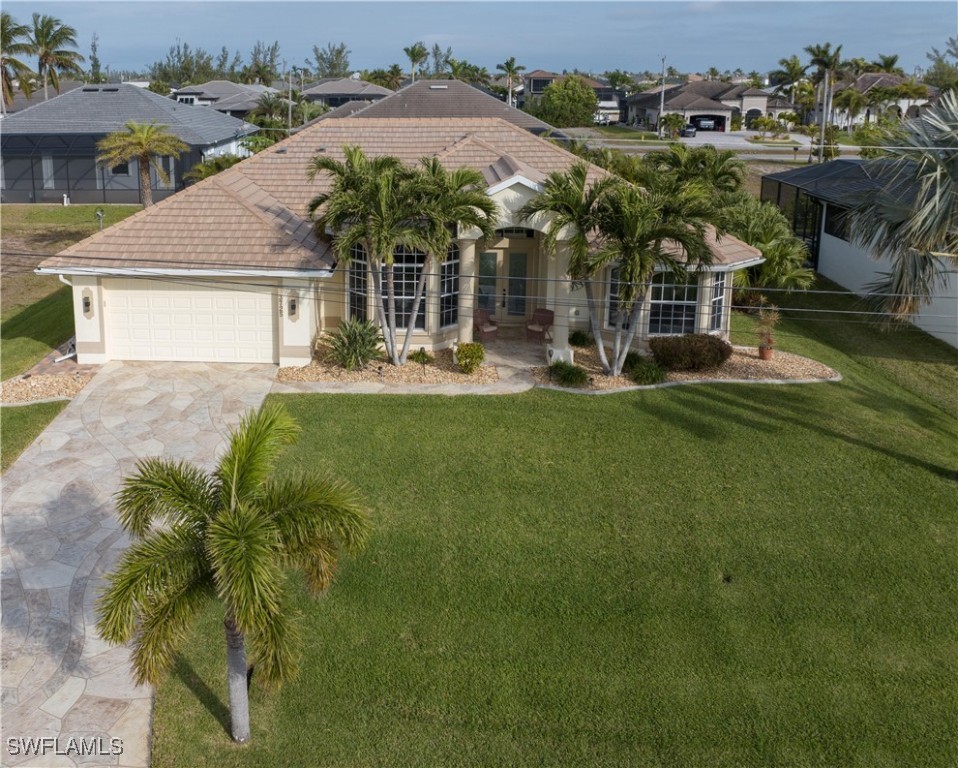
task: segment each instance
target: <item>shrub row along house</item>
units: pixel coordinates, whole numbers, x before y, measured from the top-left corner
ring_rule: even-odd
[[[195,165],[213,156],[223,154],[246,154],[240,140],[260,129],[255,126],[215,110],[182,104],[133,85],[116,84],[83,86],[5,117],[2,121],[0,191],[3,202],[19,203],[71,201],[77,203],[136,203],[140,200],[137,162],[111,167],[98,166],[96,144],[109,134],[122,130],[128,121],[165,126],[190,148],[178,158],[164,157],[161,162],[169,178],[166,182],[151,170],[153,199],[162,199],[183,188],[183,176]]]
[[[552,142],[532,134],[528,116],[458,81],[421,81],[350,116],[338,118],[331,113],[282,142],[42,262],[38,272],[63,275],[73,286],[78,361],[95,364],[114,359],[262,362],[298,366],[310,361],[312,340],[318,332],[335,328],[344,318],[373,318],[373,293],[361,251],[348,266],[337,264],[326,238],[318,238],[306,211],[312,197],[329,189],[330,179],[322,173],[309,183],[306,173],[314,156],[343,157],[343,146],[358,146],[369,156],[391,155],[411,165],[435,156],[446,168],[468,167],[480,171],[498,211],[496,235],[485,240],[473,232],[460,231],[436,273],[428,275],[425,305],[417,320],[413,346],[437,349],[473,339],[473,308],[486,307],[502,327],[524,327],[537,308],[555,310],[552,350],[559,358],[571,359],[569,328],[587,328],[586,297],[567,279],[568,255],[561,238],[555,256],[547,255],[543,242],[547,220],[520,221],[515,213],[539,192],[549,172],[567,170],[578,158]],[[719,239],[712,234],[713,263],[677,287],[671,275],[657,274],[640,322],[640,336],[698,331],[727,335],[733,272],[761,262],[760,252],[728,235]],[[424,266],[422,254],[400,251],[395,255],[399,324],[408,319],[415,283]],[[606,325],[617,291],[614,266],[605,273],[603,297]],[[592,166],[589,177],[600,178],[606,171]],[[394,99],[402,116],[388,116]]]

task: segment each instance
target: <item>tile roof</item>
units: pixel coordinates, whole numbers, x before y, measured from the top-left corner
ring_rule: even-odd
[[[21,111],[44,101],[42,82],[37,89],[36,86],[28,99],[18,87],[14,91],[13,103],[5,108],[7,114],[12,114]],[[65,78],[61,78],[59,82],[60,86],[59,94],[52,86],[49,86],[49,93],[51,98],[84,86],[83,82]]]
[[[169,127],[170,132],[191,146],[203,147],[257,131],[257,127],[211,109],[182,104],[133,85],[114,84],[106,85],[84,86],[6,117],[2,121],[2,135],[31,135],[80,134],[103,135],[122,129],[129,120],[144,123],[153,122]]]
[[[302,92],[304,96],[319,97],[352,96],[365,98],[369,99],[391,95],[395,91],[364,81],[351,78],[337,78],[321,82],[310,87]]]
[[[194,95],[201,98],[218,100],[236,96],[242,94],[257,99],[265,92],[277,92],[276,89],[259,84],[241,84],[226,80],[213,80],[202,84],[185,86],[174,91],[172,95]]]
[[[471,167],[480,171],[491,186],[518,174],[535,182],[543,182],[549,173],[567,169],[579,159],[555,144],[501,118],[373,118],[358,116],[323,120],[219,174],[186,189],[43,262],[40,269],[54,271],[90,267],[105,269],[204,269],[253,268],[271,271],[331,268],[335,262],[327,246],[314,237],[307,207],[313,197],[328,190],[332,179],[323,173],[310,183],[306,174],[312,158],[321,153],[342,160],[344,145],[358,145],[369,155],[393,155],[412,166],[425,157],[439,156],[448,168]],[[716,245],[719,259],[736,257],[744,246],[728,236]],[[589,178],[594,181],[607,173],[592,165]]]
[[[487,117],[504,119],[537,135],[549,133],[558,136],[562,134],[550,125],[460,80],[420,80],[374,103],[354,116],[358,118],[468,118]]]

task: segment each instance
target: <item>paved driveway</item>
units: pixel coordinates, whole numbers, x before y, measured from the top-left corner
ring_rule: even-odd
[[[116,521],[111,496],[139,458],[160,454],[211,465],[224,445],[225,434],[247,408],[258,406],[269,391],[276,370],[274,366],[171,363],[109,363],[4,475],[2,517],[2,730],[2,766],[148,766],[152,689],[132,685],[126,648],[111,648],[96,636],[94,604],[103,573],[109,571],[128,542]],[[39,758],[25,739],[57,738],[40,745],[47,754]],[[122,739],[122,755],[117,752],[110,739]]]

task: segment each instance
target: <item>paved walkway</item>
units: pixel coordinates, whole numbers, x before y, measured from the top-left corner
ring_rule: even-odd
[[[122,477],[130,473],[137,459],[153,455],[176,457],[210,466],[223,446],[225,434],[248,408],[258,406],[270,389],[275,366],[198,364],[113,363],[103,366],[94,379],[3,476],[2,565],[2,731],[0,763],[5,766],[148,766],[152,690],[132,685],[126,648],[111,648],[95,635],[94,604],[102,575],[112,568],[128,541],[117,525],[112,497]],[[59,740],[46,745],[46,755],[26,754],[22,741],[12,748],[7,739],[40,739],[46,737]],[[80,756],[70,738],[84,739],[101,754]],[[122,754],[114,755],[110,739],[122,739]]]

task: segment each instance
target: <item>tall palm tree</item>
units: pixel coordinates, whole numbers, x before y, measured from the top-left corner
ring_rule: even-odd
[[[902,68],[898,65],[899,55],[888,55],[879,53],[878,58],[870,63],[868,67],[868,71],[902,75],[904,74]]]
[[[404,52],[409,59],[411,67],[410,72],[412,82],[415,82],[416,72],[419,67],[428,60],[429,52],[424,43],[419,41],[412,45],[404,48]]]
[[[840,70],[842,45],[838,45],[833,51],[829,42],[824,44],[807,46],[805,50],[811,57],[810,65],[817,68],[815,80],[821,83],[822,91],[822,111],[819,116],[820,128],[820,145],[824,150],[826,126],[830,119],[831,107],[831,98],[834,82]],[[824,161],[825,154],[823,150],[820,161]]]
[[[525,71],[525,66],[521,65],[517,65],[515,57],[510,57],[505,62],[496,65],[496,69],[501,72],[506,76],[507,80],[508,97],[507,104],[510,106],[515,106],[513,99],[513,87],[514,81],[520,77],[521,72]]]
[[[602,202],[615,186],[623,182],[612,175],[589,182],[589,165],[579,160],[565,171],[552,172],[547,178],[540,193],[521,208],[516,215],[517,221],[528,220],[536,216],[546,216],[548,221],[543,240],[545,252],[555,254],[560,236],[568,232],[567,246],[569,253],[569,279],[581,283],[585,289],[591,329],[603,370],[607,374],[611,372],[601,334],[602,327],[594,288],[595,266],[592,259],[593,243],[599,235],[599,213]]]
[[[38,73],[43,83],[44,99],[48,99],[48,83],[52,83],[58,94],[60,87],[59,74],[72,74],[78,76],[82,74],[79,64],[85,60],[80,53],[68,49],[77,47],[76,38],[76,30],[72,27],[64,24],[56,17],[34,13],[31,34],[32,51],[38,58]]]
[[[595,269],[615,263],[619,271],[618,299],[614,314],[614,331],[610,375],[620,375],[638,328],[638,317],[654,273],[663,270],[682,280],[690,267],[711,264],[711,250],[706,240],[706,223],[702,218],[671,215],[668,209],[675,206],[675,200],[668,201],[661,195],[627,184],[616,186],[603,200],[599,208],[599,227],[603,240],[592,261]]]
[[[5,113],[8,106],[12,104],[14,96],[14,80],[18,83],[21,92],[29,98],[32,91],[32,78],[35,74],[24,61],[17,57],[33,54],[33,48],[30,42],[30,28],[15,21],[9,12],[3,11],[0,15],[0,71],[2,71],[2,100],[0,100],[0,108]]]
[[[921,305],[929,303],[936,288],[944,285],[947,271],[958,267],[958,105],[958,92],[952,90],[944,93],[937,105],[928,109],[924,115],[905,123],[903,135],[887,153],[893,159],[878,166],[881,186],[869,194],[852,212],[852,232],[856,242],[891,260],[892,268],[870,287],[877,305],[896,319],[904,319],[916,313]]]
[[[868,99],[864,94],[852,87],[848,87],[835,94],[833,102],[834,106],[844,111],[847,118],[847,131],[851,135],[854,125],[855,119],[868,104]]]
[[[168,132],[168,127],[154,123],[144,124],[128,121],[125,126],[125,130],[109,134],[97,144],[99,164],[112,167],[136,160],[138,166],[140,195],[140,201],[144,208],[153,206],[152,186],[150,175],[151,167],[156,171],[157,175],[164,183],[168,183],[168,175],[158,158],[168,156],[178,159],[183,152],[189,149],[188,145],[176,136]]]
[[[427,277],[438,263],[445,259],[453,239],[453,233],[461,229],[478,229],[483,237],[492,237],[499,208],[485,192],[486,184],[482,174],[476,170],[463,167],[450,171],[444,168],[438,158],[422,158],[421,184],[418,188],[417,215],[425,228],[425,258],[415,290],[411,311],[398,364],[405,364]]]
[[[299,427],[280,406],[270,405],[246,414],[238,428],[230,433],[228,448],[211,473],[185,462],[152,458],[140,461],[116,494],[119,523],[134,541],[110,577],[97,605],[97,629],[103,638],[114,645],[133,641],[132,663],[137,683],[156,683],[174,662],[177,649],[186,642],[189,629],[207,604],[216,599],[224,606],[231,733],[236,742],[250,740],[247,656],[267,686],[277,686],[295,674],[301,640],[298,613],[290,607],[288,569],[300,570],[312,595],[319,595],[330,586],[340,553],[355,553],[363,549],[369,528],[365,508],[357,491],[342,480],[305,473],[281,479],[272,476],[281,451],[295,439]]]
[[[313,197],[307,209],[316,221],[315,228],[319,237],[327,239],[332,231],[332,245],[339,261],[347,266],[353,260],[353,246],[361,246],[365,256],[369,278],[373,288],[375,309],[390,362],[399,366],[400,358],[397,336],[395,281],[395,251],[404,246],[424,253],[430,245],[418,217],[417,201],[422,185],[417,173],[403,165],[399,159],[388,156],[368,157],[358,146],[343,147],[344,160],[340,161],[328,155],[318,155],[310,161],[306,177],[312,182],[320,172],[331,176],[330,190]],[[384,311],[383,275],[386,280]]]

